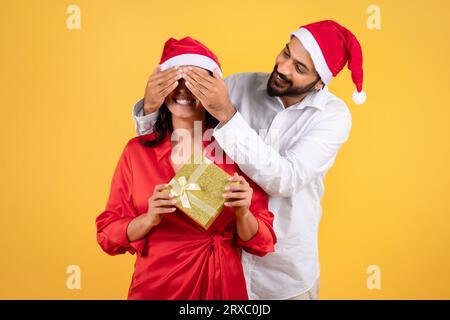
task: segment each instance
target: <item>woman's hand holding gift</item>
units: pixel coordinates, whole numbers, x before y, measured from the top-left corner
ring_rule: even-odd
[[[250,206],[253,194],[253,190],[247,181],[241,176],[236,173],[231,177],[229,178],[230,184],[225,189],[227,192],[222,195],[226,199],[225,206],[234,208],[236,216],[236,225],[238,236],[244,241],[250,240],[258,231],[258,222],[250,210]]]
[[[253,191],[248,182],[241,176],[234,172],[234,175],[229,178],[230,183],[225,189],[226,193],[222,194],[226,201],[224,205],[230,207],[234,208],[237,218],[241,218],[250,213],[250,207]]]
[[[177,201],[172,194],[162,191],[169,185],[165,184],[156,185],[152,196],[148,200],[148,209],[146,214],[142,214],[135,218],[128,224],[127,231],[127,236],[129,241],[135,241],[141,239],[147,235],[150,230],[161,222],[165,214],[175,212],[176,208],[175,205]]]
[[[170,213],[175,211],[176,209],[175,205],[177,201],[171,193],[163,191],[169,186],[166,184],[155,185],[154,194],[149,198],[148,203],[148,210],[146,214],[146,222],[151,226],[155,226],[159,224],[166,213]]]

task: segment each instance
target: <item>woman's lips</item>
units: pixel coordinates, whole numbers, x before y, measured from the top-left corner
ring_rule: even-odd
[[[180,105],[190,105],[194,104],[196,100],[194,98],[186,97],[177,97],[179,98],[174,98],[174,102]]]

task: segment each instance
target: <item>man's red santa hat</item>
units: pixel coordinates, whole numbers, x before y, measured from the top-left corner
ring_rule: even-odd
[[[197,66],[213,72],[216,67],[219,74],[222,78],[222,71],[217,56],[204,45],[200,42],[190,37],[186,37],[178,40],[171,38],[165,42],[160,62],[161,72],[175,66],[190,65]]]
[[[360,44],[352,32],[351,32],[336,22],[331,20],[325,20],[306,25],[291,33],[291,39],[293,35],[298,38],[304,47],[309,53],[312,59],[316,69],[323,82],[327,85],[345,66],[348,61],[348,67],[351,71],[352,79],[356,87],[356,91],[352,94],[353,101],[357,104],[363,104],[366,100],[366,93],[362,90],[363,80],[363,61],[362,52]]]

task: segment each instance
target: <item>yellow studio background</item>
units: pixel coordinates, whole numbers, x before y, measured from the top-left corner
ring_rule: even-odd
[[[347,68],[330,85],[330,91],[346,100],[354,117],[350,139],[341,150],[335,164],[327,176],[320,235],[321,283],[320,298],[409,299],[423,298],[450,299],[450,293],[450,148],[449,65],[450,47],[448,39],[450,6],[448,1],[298,1],[130,1],[108,0],[63,1],[49,0],[9,1],[1,0],[0,5],[1,190],[0,195],[1,230],[0,299],[69,299],[126,298],[135,257],[130,255],[111,257],[102,252],[96,241],[95,218],[104,209],[114,168],[125,143],[135,135],[131,114],[131,107],[143,94],[147,78],[158,61],[165,39],[189,35],[202,41],[218,55],[226,75],[247,71],[271,71],[277,54],[288,40],[289,33],[303,24],[324,19],[335,19],[354,32],[362,43],[365,62],[365,87],[369,100],[362,106],[355,106],[350,99],[354,88]],[[68,30],[66,8],[73,3],[81,8],[81,30]],[[66,268],[75,264],[81,268],[81,289],[68,290]],[[371,3],[381,8],[381,30],[370,30],[366,24],[369,15],[366,11]],[[367,268],[371,265],[379,266],[381,273],[381,289],[369,290]]]

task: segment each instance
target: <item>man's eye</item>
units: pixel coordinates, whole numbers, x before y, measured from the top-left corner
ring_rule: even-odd
[[[297,66],[296,65],[296,69],[298,73],[303,74],[306,72],[300,68]]]
[[[287,57],[289,57],[289,56],[288,52],[284,51],[283,50],[283,54]]]

